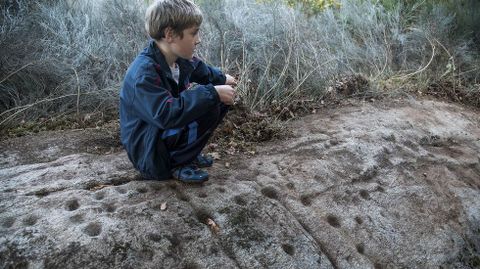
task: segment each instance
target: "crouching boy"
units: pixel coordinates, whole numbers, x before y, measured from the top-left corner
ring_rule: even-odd
[[[200,154],[211,135],[226,114],[229,105],[233,104],[235,79],[231,76],[222,74],[218,69],[209,66],[193,56],[196,46],[200,43],[199,28],[202,22],[202,13],[195,4],[187,0],[160,0],[155,2],[147,9],[145,27],[151,39],[146,47],[136,58],[130,66],[125,76],[120,95],[120,115],[121,141],[133,165],[145,178],[163,180],[173,177],[184,182],[202,182],[208,179],[208,173],[198,168],[212,166],[213,159]],[[191,82],[198,84],[190,89]]]

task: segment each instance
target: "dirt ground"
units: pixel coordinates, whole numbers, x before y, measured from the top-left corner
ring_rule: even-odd
[[[42,133],[0,141],[0,268],[323,268],[480,268],[480,112],[463,106],[432,100],[403,99],[371,102],[351,100],[339,106],[320,108],[310,115],[285,123],[291,132],[288,137],[256,145],[245,153],[221,154],[213,167],[209,168],[210,180],[202,185],[186,185],[172,180],[163,182],[143,180],[132,167],[119,144],[117,133],[105,128]]]

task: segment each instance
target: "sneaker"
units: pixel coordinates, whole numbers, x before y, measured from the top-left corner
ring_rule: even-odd
[[[199,169],[195,166],[193,165],[184,165],[186,166],[181,166],[173,169],[172,174],[174,178],[180,181],[187,183],[201,183],[208,180],[208,173],[205,171]]]
[[[214,162],[212,157],[203,154],[199,154],[193,162],[193,164],[194,164],[200,168],[210,167],[213,165],[213,161]]]

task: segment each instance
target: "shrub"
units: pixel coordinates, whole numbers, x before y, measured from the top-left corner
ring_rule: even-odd
[[[2,92],[1,115],[0,120],[2,124],[15,123],[14,119],[19,118],[30,120],[59,114],[105,112],[115,108],[118,102],[118,92],[122,78],[127,67],[145,43],[146,37],[143,33],[143,4],[129,1],[106,0],[101,2],[93,1],[34,1],[18,0],[10,2],[3,11],[6,22],[0,34],[2,45],[7,48],[0,55],[3,65],[0,73]]]
[[[446,0],[440,5],[433,5],[433,1],[422,1],[432,6],[427,11],[430,16],[419,16],[421,6],[415,1],[408,1],[401,5],[397,1],[381,0],[338,0],[339,8],[326,8],[331,1],[197,0],[205,15],[200,56],[210,63],[240,77],[238,91],[249,110],[267,110],[273,105],[286,107],[297,100],[321,98],[342,76],[365,77],[372,83],[370,89],[360,92],[363,96],[390,94],[413,84],[422,88],[446,80],[454,81],[454,85],[478,85],[479,58],[473,42],[461,35],[453,36],[460,27],[468,27],[460,24],[461,18],[447,9],[453,2]],[[148,40],[143,29],[143,14],[149,0],[60,1],[56,0],[44,1],[10,0],[3,2],[0,31],[0,63],[0,125],[16,125],[21,120],[35,120],[39,118],[64,114],[103,113],[116,111],[120,84],[127,67]],[[305,6],[318,9],[314,12],[305,12]],[[473,87],[471,96],[477,96],[478,87]],[[462,3],[474,3],[469,0]]]
[[[252,1],[240,1],[226,0],[223,4],[218,0],[215,5],[216,11],[211,12],[211,5],[203,5],[207,19],[204,56],[212,61],[238,73],[244,78],[240,85],[240,91],[251,108],[259,108],[270,105],[273,100],[288,103],[292,97],[322,95],[326,88],[341,74],[362,74],[374,82],[374,90],[382,90],[386,84],[402,87],[408,79],[427,84],[448,76],[456,79],[459,74],[465,75],[470,72],[472,82],[477,74],[472,72],[478,65],[478,58],[470,43],[461,38],[452,39],[451,35],[455,28],[454,17],[440,7],[432,9],[427,21],[411,14],[411,19],[406,18],[402,8],[387,9],[382,5],[373,1],[348,0],[340,1],[341,9],[327,9],[313,16],[305,16],[301,9],[292,9],[278,2],[264,1],[260,5]]]

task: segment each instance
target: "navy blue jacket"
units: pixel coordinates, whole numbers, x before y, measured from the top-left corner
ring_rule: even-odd
[[[220,103],[220,99],[213,85],[225,84],[226,77],[218,70],[207,65],[198,59],[188,60],[179,58],[177,61],[180,71],[179,83],[177,84],[173,78],[169,67],[163,55],[152,39],[148,45],[137,57],[129,67],[125,76],[120,94],[120,123],[121,141],[134,167],[147,177],[158,179],[167,179],[171,177],[169,154],[161,138],[164,131],[168,129],[182,128],[203,115]],[[187,90],[192,82],[199,84],[192,89]]]

